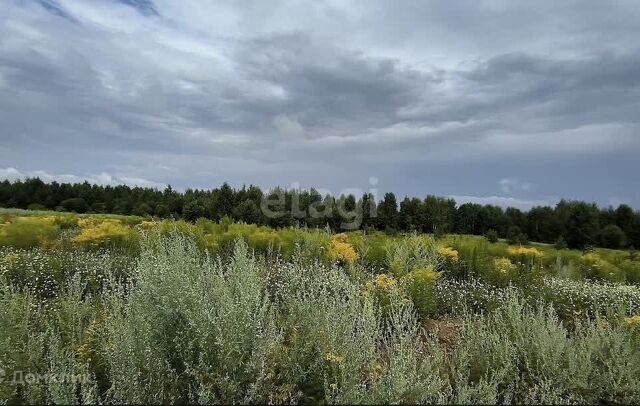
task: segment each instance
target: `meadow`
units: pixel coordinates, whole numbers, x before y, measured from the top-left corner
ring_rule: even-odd
[[[597,248],[584,251],[560,249],[544,244],[509,245],[506,241],[490,242],[481,236],[369,232],[333,233],[329,230],[290,227],[278,229],[223,220],[154,220],[148,217],[79,214],[2,209],[0,217],[0,403],[439,403],[640,403],[640,258],[635,252]]]

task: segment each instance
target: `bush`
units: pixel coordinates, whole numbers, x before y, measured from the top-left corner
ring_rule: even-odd
[[[358,255],[354,248],[351,244],[347,242],[347,234],[337,234],[332,236],[330,245],[328,253],[329,259],[346,264],[351,264],[358,259]]]
[[[441,254],[438,253],[438,248],[433,238],[426,236],[419,236],[415,234],[402,240],[388,242],[386,249],[386,261],[388,268],[395,277],[400,278],[409,273],[415,269],[430,267],[437,270],[441,260]]]
[[[195,201],[191,201],[184,205],[182,212],[182,215],[185,220],[191,222],[195,222],[199,218],[204,217],[206,211],[204,206]]]
[[[411,298],[414,306],[422,320],[435,316],[437,311],[437,306],[435,294],[435,284],[439,274],[431,268],[418,268],[413,270],[406,276],[404,282]]]
[[[616,225],[610,224],[601,229],[600,237],[601,243],[603,247],[616,249],[622,247],[626,237],[622,229]]]
[[[13,218],[10,222],[0,225],[0,245],[21,248],[35,247],[43,244],[47,244],[55,241],[60,229],[57,223],[56,217],[50,216],[19,216]]]
[[[286,262],[281,256],[255,257],[245,242],[237,239],[228,258],[212,257],[202,248],[196,234],[183,234],[173,223],[160,226],[142,238],[142,250],[135,261],[125,256],[120,259],[135,266],[123,276],[118,274],[112,254],[80,251],[6,250],[0,257],[0,363],[11,378],[13,371],[28,371],[46,376],[57,374],[82,374],[88,378],[79,384],[50,380],[31,385],[0,385],[0,399],[13,403],[312,403],[364,404],[411,403],[637,403],[640,399],[640,360],[638,322],[640,295],[637,287],[544,278],[542,287],[532,291],[512,285],[502,288],[477,279],[452,280],[425,265],[439,251],[419,241],[391,249],[391,258],[404,258],[402,269],[411,269],[399,280],[390,274],[380,274],[363,283],[339,267],[294,256]],[[46,275],[61,276],[48,297],[41,297],[28,285]],[[221,225],[204,221],[197,225],[182,223],[185,231],[196,230],[206,237]],[[225,232],[252,235],[258,229],[231,224]],[[491,272],[499,272],[514,262],[505,258],[491,262]],[[318,234],[319,241],[311,241],[307,255],[320,250],[327,234]],[[298,231],[280,236],[283,241],[293,239]],[[443,316],[422,325],[419,318]],[[355,234],[340,238],[354,243]],[[446,331],[433,330],[432,325],[444,326]]]
[[[485,235],[485,237],[489,243],[494,243],[498,242],[499,238],[498,239],[498,234],[495,230],[491,229],[490,230],[489,229]]]
[[[64,200],[59,205],[65,209],[63,210],[79,213],[85,213],[89,208],[87,202],[82,198],[72,198]]]
[[[116,219],[81,219],[78,223],[81,229],[77,236],[73,237],[74,242],[85,247],[96,248],[113,247],[135,249],[138,243],[138,236],[135,230]]]
[[[567,249],[567,243],[563,237],[561,236],[555,241],[554,246],[555,248],[559,250]]]

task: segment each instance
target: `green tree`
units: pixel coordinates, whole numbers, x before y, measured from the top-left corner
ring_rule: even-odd
[[[190,201],[184,205],[183,210],[183,218],[188,221],[195,222],[199,218],[203,217],[205,214],[205,207],[201,204],[196,201]]]
[[[153,210],[148,203],[139,203],[133,211],[133,214],[139,216],[147,216],[154,212],[153,211]]]
[[[420,217],[423,211],[422,206],[422,201],[417,198],[412,198],[406,197],[400,204],[399,217],[399,227],[403,230],[412,231],[421,229]]]
[[[395,195],[390,192],[385,194],[383,201],[379,204],[378,208],[379,220],[380,228],[390,231],[396,231],[398,228],[398,207]]]
[[[245,200],[233,210],[233,217],[238,220],[242,221],[248,224],[259,224],[261,219],[261,213],[260,209],[253,200]]]
[[[456,216],[457,223],[456,226],[456,232],[463,234],[479,234],[481,229],[482,217],[481,219],[482,206],[475,203],[466,203],[459,206]]]
[[[491,243],[495,243],[498,242],[498,234],[495,230],[491,229],[487,231],[487,232],[485,235],[486,239]]]
[[[600,238],[602,246],[608,248],[612,248],[616,249],[621,247],[624,242],[626,237],[622,229],[618,226],[614,224],[609,224],[602,229],[600,233]]]
[[[557,206],[556,210],[560,215],[563,220],[565,230],[564,234],[569,248],[576,248],[581,249],[589,245],[594,245],[598,243],[599,238],[599,211],[595,204],[589,204],[584,202],[572,201],[570,202],[562,200]]]
[[[89,207],[86,201],[82,198],[70,198],[61,202],[61,206],[67,211],[70,211],[78,213],[85,213]]]

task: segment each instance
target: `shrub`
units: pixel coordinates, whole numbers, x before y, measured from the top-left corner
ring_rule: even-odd
[[[556,249],[561,250],[566,249],[567,247],[567,243],[563,237],[561,236],[560,235],[556,241],[555,240],[554,246]]]
[[[333,261],[340,262],[346,264],[351,264],[358,259],[358,255],[354,248],[351,244],[347,242],[347,235],[343,233],[332,236],[330,245],[328,253],[329,258]]]
[[[468,318],[463,330],[460,345],[453,349],[449,375],[452,382],[454,403],[610,403],[628,403],[640,396],[640,356],[628,331],[623,328],[606,323],[596,322],[579,325],[571,332],[558,321],[552,308],[544,306],[531,307],[515,295],[510,295],[499,307],[485,317],[478,319]]]
[[[604,259],[594,252],[587,252],[580,257],[579,268],[582,276],[591,279],[608,281],[613,282],[623,280],[624,277],[618,268]]]
[[[532,247],[513,246],[507,248],[507,252],[509,256],[516,258],[523,258],[529,260],[543,258],[543,253],[537,249]]]
[[[124,224],[119,220],[113,219],[81,219],[78,223],[81,229],[77,236],[73,239],[74,242],[87,247],[96,248],[112,246],[123,247],[130,247],[137,244],[137,234],[134,229]]]
[[[609,224],[602,229],[600,233],[600,238],[602,245],[607,248],[614,248],[614,249],[622,247],[623,243],[626,238],[625,234],[621,228],[613,224]]]
[[[82,198],[72,198],[64,200],[59,205],[65,209],[63,210],[79,213],[85,213],[89,208],[87,202]]]
[[[182,215],[185,220],[191,222],[195,222],[199,218],[204,217],[206,210],[204,206],[197,202],[192,201],[185,204],[182,211]]]
[[[490,230],[489,229],[485,235],[485,237],[489,243],[494,243],[498,242],[499,238],[498,239],[498,234],[495,230],[491,229]]]
[[[0,245],[21,248],[35,247],[40,245],[49,243],[54,241],[58,235],[59,228],[56,222],[56,217],[50,216],[19,216],[13,218],[11,222],[0,225]]]
[[[439,274],[431,268],[426,268],[417,268],[413,270],[404,278],[404,282],[411,298],[414,306],[420,317],[424,319],[435,316],[437,310],[437,306],[435,294],[435,284]]]
[[[424,241],[400,247],[408,272],[399,279],[389,273],[372,276],[363,284],[340,267],[298,257],[305,252],[300,248],[289,261],[280,256],[256,257],[242,239],[237,239],[229,257],[210,257],[194,236],[160,224],[142,237],[142,249],[136,261],[104,252],[4,249],[0,255],[0,365],[8,371],[30,371],[40,374],[88,374],[88,381],[77,384],[49,381],[31,385],[0,385],[0,400],[15,403],[315,403],[363,404],[413,403],[637,403],[640,399],[640,358],[637,316],[640,312],[640,287],[542,277],[543,286],[533,291],[517,285],[498,287],[480,279],[454,280],[426,265],[431,258],[440,259],[436,246],[426,249]],[[61,277],[50,297],[39,297],[29,284],[47,274]],[[517,265],[501,255],[497,246],[491,245],[491,273]],[[199,226],[183,223],[186,231],[197,229],[204,235],[222,232],[218,223],[200,222]],[[231,224],[224,233],[249,236],[258,229]],[[305,255],[315,252],[330,237],[320,232]],[[294,241],[299,230],[281,234],[281,241]],[[116,271],[122,262],[135,265],[122,276]],[[420,318],[442,316],[442,320],[431,320],[421,328]],[[357,234],[337,238],[354,245]],[[430,327],[434,325],[447,327],[447,334],[441,334]]]
[[[458,253],[456,250],[446,246],[442,246],[437,249],[437,253],[440,254],[443,259],[447,261],[457,262],[459,258]]]
[[[367,282],[365,286],[365,294],[374,298],[380,306],[385,314],[390,310],[393,304],[404,299],[404,294],[396,278],[390,274],[379,274],[374,277],[372,281]]]
[[[437,251],[438,247],[432,237],[414,235],[398,241],[391,241],[387,244],[386,251],[386,259],[387,265],[392,274],[399,278],[409,273],[415,269],[430,267],[437,270],[441,261],[440,259],[441,255]],[[446,251],[452,255],[452,251]]]

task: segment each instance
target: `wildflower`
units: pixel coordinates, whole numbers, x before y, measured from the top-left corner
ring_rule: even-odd
[[[496,270],[504,274],[508,273],[514,269],[514,266],[510,259],[502,257],[503,258],[498,258],[494,259],[494,265]]]
[[[589,252],[589,253],[584,254],[581,256],[581,260],[582,260],[585,262],[595,264],[600,261],[600,258],[594,253]]]
[[[344,358],[340,356],[333,353],[334,352],[330,352],[325,355],[325,359],[326,361],[338,364],[343,362]]]
[[[374,281],[375,287],[379,289],[388,290],[394,289],[396,287],[397,283],[396,279],[392,276],[387,274],[381,274],[377,275]]]
[[[106,219],[101,222],[94,222],[88,219],[81,219],[79,222],[83,228],[80,234],[75,237],[73,241],[80,243],[99,243],[103,241],[126,237],[131,234],[131,229],[119,220],[113,219]]]
[[[635,315],[633,316],[624,318],[624,324],[629,327],[635,328],[636,327],[640,327],[640,315]]]
[[[144,230],[148,230],[152,228],[155,224],[155,222],[151,221],[145,221],[147,220],[143,221],[138,225],[139,227],[140,228]]]
[[[376,360],[371,363],[370,368],[370,375],[372,379],[372,380],[376,381],[381,377],[383,372],[383,368],[382,364],[378,361]]]
[[[543,256],[543,253],[535,248],[531,247],[527,247],[519,246],[517,247],[511,246],[507,248],[507,253],[511,256],[523,256],[531,258],[539,258]]]
[[[443,246],[438,248],[437,252],[446,259],[456,262],[459,258],[458,253],[458,251],[450,247]]]
[[[346,234],[342,233],[341,234],[337,234],[332,237],[331,243],[328,254],[329,258],[334,261],[340,261],[346,263],[352,263],[357,260],[358,256],[353,246],[346,241]]]

